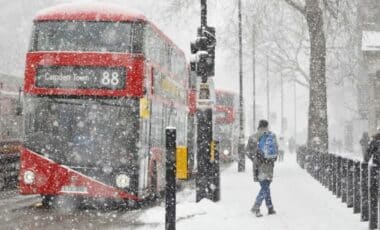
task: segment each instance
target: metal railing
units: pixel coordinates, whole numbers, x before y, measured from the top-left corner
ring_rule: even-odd
[[[318,181],[344,203],[346,203],[348,208],[353,208],[353,213],[361,213],[361,221],[369,221],[369,229],[378,229],[378,220],[380,219],[378,210],[379,204],[379,166],[340,156],[333,154],[314,151],[303,146],[298,148],[297,153],[297,161],[301,168],[305,169],[310,175]]]

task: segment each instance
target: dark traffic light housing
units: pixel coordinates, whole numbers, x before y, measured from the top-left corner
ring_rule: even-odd
[[[198,35],[196,41],[191,43],[191,53],[197,56],[196,57],[195,60],[191,61],[191,70],[196,71],[198,76],[205,77],[210,77],[215,75],[215,49],[216,43],[215,32],[215,28],[206,26],[198,28]]]

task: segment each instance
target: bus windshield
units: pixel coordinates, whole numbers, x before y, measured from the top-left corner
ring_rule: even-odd
[[[91,21],[37,21],[35,24],[31,48],[32,51],[68,51],[99,52],[141,52],[142,36],[141,24],[128,22],[113,22]]]
[[[25,132],[24,145],[31,150],[48,158],[60,164],[75,167],[92,167],[101,168],[105,166],[109,166],[113,168],[126,163],[133,159],[136,146],[136,132],[138,125],[138,101],[135,99],[80,99],[74,98],[70,99],[46,97],[34,97],[30,96],[25,99]]]
[[[232,106],[230,107],[234,106],[234,96],[232,94],[228,94],[218,93],[216,97],[216,104],[219,105],[228,106]]]

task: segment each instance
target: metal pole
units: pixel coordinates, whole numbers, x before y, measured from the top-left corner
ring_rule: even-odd
[[[341,194],[342,202],[346,203],[347,201],[347,165],[348,159],[344,158],[342,158],[341,169]]]
[[[281,135],[283,138],[284,134],[284,97],[283,80],[283,74],[281,73],[281,100]]]
[[[201,27],[203,27],[207,26],[207,4],[206,0],[201,0]]]
[[[267,110],[267,119],[269,123],[270,121],[270,94],[269,89],[270,91],[269,82],[269,59],[267,55],[266,57],[266,88]]]
[[[206,198],[211,199],[215,176],[213,172],[213,167],[219,168],[218,167],[219,160],[211,162],[211,154],[216,154],[212,150],[213,133],[212,132],[213,128],[212,107],[211,108],[210,88],[207,83],[209,74],[210,74],[208,70],[203,68],[198,75],[200,75],[202,83],[199,88],[199,101],[197,113],[197,170],[198,170],[196,178],[196,202],[199,202],[201,199]],[[215,31],[213,27],[207,27],[207,4],[206,0],[201,0],[201,26],[198,30],[198,36],[205,36],[205,32],[211,32],[213,35]],[[207,52],[208,48],[205,49],[203,42],[200,48]],[[207,43],[211,40],[206,35]]]
[[[211,146],[212,136],[212,108],[205,108],[207,109],[201,108],[203,109],[198,109],[197,114],[197,119],[198,123],[197,128],[197,165],[196,188],[196,202],[198,202],[204,198],[209,198],[210,190],[209,191],[210,179],[211,179],[209,175],[211,166],[210,161]]]
[[[176,228],[176,175],[176,169],[175,165],[176,159],[176,128],[166,128],[166,190],[165,194],[166,198],[166,203],[165,208],[166,206],[165,221],[165,230],[175,230]]]
[[[296,81],[294,78],[294,135],[295,143],[297,143],[297,96],[296,85]]]
[[[360,185],[361,187],[360,180],[360,163],[361,162],[357,161],[354,166],[354,198],[353,202],[354,208],[354,213],[360,213],[361,209],[361,202]]]
[[[255,133],[256,129],[256,58],[255,60],[256,52],[256,30],[254,27],[252,37],[253,35],[252,53],[253,59],[252,57],[253,63],[252,67],[253,75],[253,133]]]
[[[378,194],[379,188],[378,190],[379,182],[378,183],[379,176],[379,169],[377,165],[371,165],[369,171],[369,229],[377,229],[378,223]]]
[[[332,188],[334,196],[335,195],[337,195],[337,190],[338,172],[337,168],[338,166],[338,157],[335,155],[333,155],[333,168],[332,166],[333,173],[333,177],[332,184],[333,182]]]
[[[368,221],[369,219],[369,211],[368,188],[368,163],[363,163],[365,162],[361,163],[361,221]]]
[[[337,166],[336,171],[337,169],[337,194],[336,194],[338,198],[341,198],[342,194],[342,157],[340,156],[338,156]]]
[[[333,192],[334,194],[333,190],[333,186],[334,170],[334,156],[331,154],[330,153],[328,158],[329,163],[329,167],[328,171],[329,179],[328,178],[329,182],[328,181],[329,185],[329,187],[328,185],[329,190]]]
[[[354,176],[355,170],[354,165],[354,161],[350,159],[347,164],[347,207],[351,208],[352,206],[353,208],[354,198]]]
[[[240,127],[239,132],[239,141],[238,152],[239,156],[238,167],[238,172],[244,172],[245,170],[244,138],[244,126],[243,112],[244,114],[243,107],[243,66],[242,45],[242,25],[241,4],[241,0],[238,0],[238,16],[239,24],[238,22],[239,31],[239,35],[238,33],[239,39],[239,117],[240,122],[239,127]]]

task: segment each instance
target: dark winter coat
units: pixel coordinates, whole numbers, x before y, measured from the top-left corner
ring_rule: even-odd
[[[367,153],[367,158],[366,156],[365,160],[367,163],[371,158],[372,156],[372,162],[377,165],[380,166],[380,133],[377,133],[373,138],[370,143],[369,146]]]
[[[255,181],[272,180],[273,178],[273,172],[275,159],[265,159],[263,155],[258,152],[258,141],[262,135],[266,132],[271,132],[267,129],[259,129],[258,132],[250,136],[246,147],[246,153],[249,159],[252,160],[253,164],[253,171],[254,179]],[[276,145],[277,145],[277,142],[275,134],[274,136]],[[278,150],[278,145],[277,148]]]

